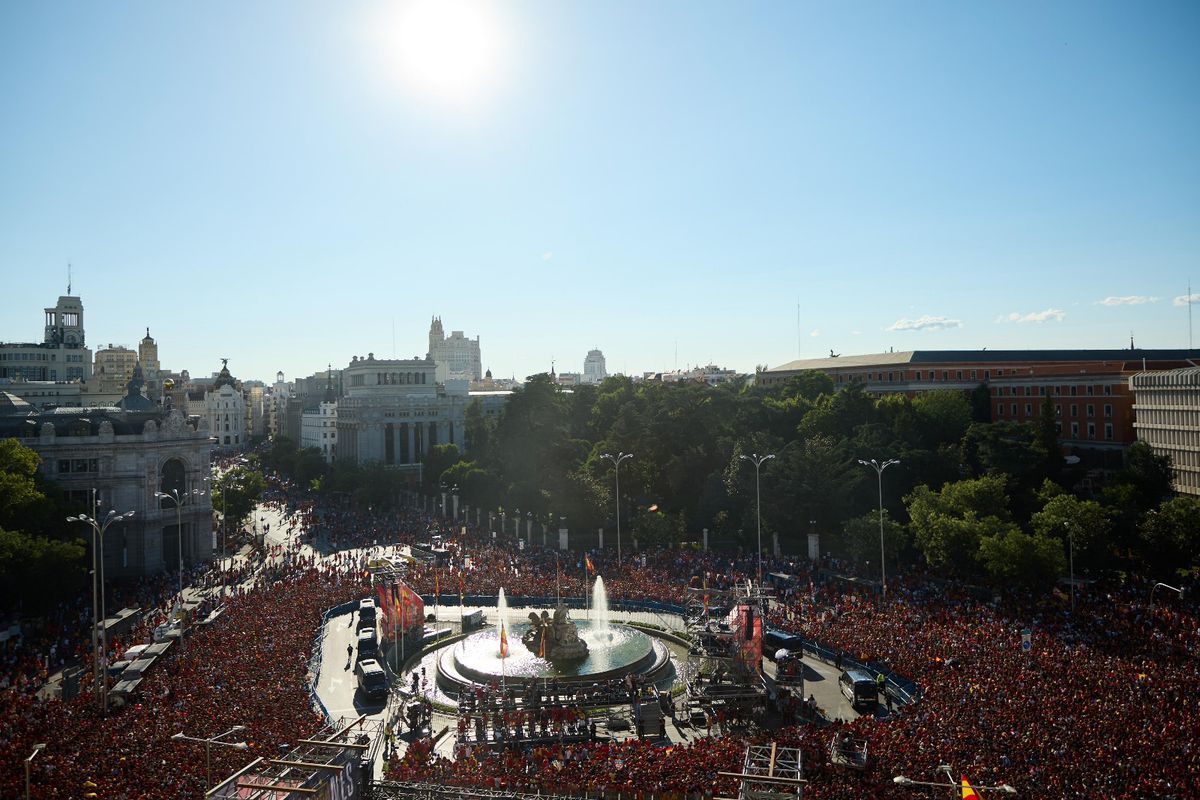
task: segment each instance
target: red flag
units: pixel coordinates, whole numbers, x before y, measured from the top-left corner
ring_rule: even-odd
[[[434,593],[435,597],[440,597],[440,584],[439,577],[438,573],[435,573],[435,591]]]
[[[964,776],[961,781],[962,800],[979,800],[980,797],[976,790],[971,786],[967,778]]]
[[[540,640],[538,658],[545,658],[545,634],[544,630],[541,636],[540,635]]]
[[[502,621],[501,625],[500,642],[500,658],[507,658],[509,651],[505,625]]]
[[[589,574],[595,574],[595,568],[589,556],[585,553],[585,563],[586,569]]]

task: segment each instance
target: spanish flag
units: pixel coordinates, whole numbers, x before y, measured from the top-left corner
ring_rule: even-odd
[[[439,574],[435,572],[435,590],[434,592],[435,598],[440,597],[440,587]]]
[[[509,651],[506,629],[504,623],[501,623],[500,642],[500,658],[507,658]]]
[[[539,638],[540,640],[538,658],[545,658],[545,641],[546,635],[544,630]]]
[[[966,777],[962,777],[961,782],[962,800],[980,800],[980,796],[974,788],[970,784]]]
[[[589,574],[595,574],[595,568],[589,556],[585,553],[585,563],[586,569]]]

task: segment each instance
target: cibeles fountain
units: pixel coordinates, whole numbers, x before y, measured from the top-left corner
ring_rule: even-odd
[[[460,641],[443,649],[437,659],[437,682],[444,691],[454,693],[480,685],[505,684],[514,685],[555,680],[560,684],[593,683],[634,674],[652,683],[672,678],[670,652],[662,642],[631,626],[611,622],[603,580],[597,576],[592,592],[592,601],[585,620],[572,619],[566,607],[561,602],[552,610],[531,611],[519,621],[510,619],[504,589],[499,592],[495,626],[469,635]]]

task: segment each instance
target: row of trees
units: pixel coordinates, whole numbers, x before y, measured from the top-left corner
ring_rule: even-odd
[[[1043,584],[1064,572],[1066,543],[1072,541],[1078,571],[1144,567],[1163,571],[1195,563],[1198,505],[1192,499],[1171,499],[1171,465],[1139,443],[1128,452],[1127,466],[1099,483],[1081,466],[1066,465],[1059,452],[1052,408],[1043,404],[1041,418],[1033,425],[987,421],[990,407],[985,386],[972,394],[935,390],[915,397],[866,395],[856,384],[837,392],[827,375],[807,372],[780,386],[637,383],[622,377],[564,392],[545,375],[535,376],[513,393],[499,417],[489,419],[478,400],[466,409],[465,454],[450,444],[432,449],[423,466],[425,492],[456,486],[464,502],[476,507],[532,512],[538,518],[565,516],[573,529],[612,528],[615,508],[613,466],[603,453],[633,452],[621,466],[622,528],[647,545],[698,540],[706,527],[713,545],[755,547],[755,468],[741,456],[775,454],[760,470],[764,543],[775,533],[787,552],[804,551],[807,533],[820,533],[824,551],[861,562],[878,561],[877,473],[858,464],[858,459],[900,459],[883,477],[885,540],[889,559],[922,561],[935,570],[963,577],[989,576],[1003,583]],[[282,442],[271,449],[267,462],[324,492],[339,492],[363,505],[385,506],[403,493],[403,477],[385,470],[341,465],[326,471],[319,454]]]
[[[35,613],[47,610],[62,600],[73,598],[82,588],[86,579],[85,556],[87,552],[84,541],[76,537],[77,531],[66,530],[65,516],[78,511],[69,507],[62,494],[43,481],[38,471],[41,457],[15,439],[0,440],[0,609],[22,608]]]

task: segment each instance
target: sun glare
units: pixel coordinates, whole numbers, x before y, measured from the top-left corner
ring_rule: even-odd
[[[478,0],[415,0],[404,5],[396,19],[395,53],[403,80],[411,89],[443,101],[458,103],[472,100],[487,91],[494,83],[501,68],[503,39],[499,21],[492,12],[494,5]]]

